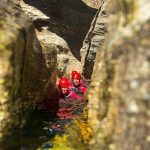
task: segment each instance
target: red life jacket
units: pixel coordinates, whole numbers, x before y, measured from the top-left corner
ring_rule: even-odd
[[[87,90],[86,86],[82,80],[81,82],[80,80],[79,85],[76,86],[70,79],[69,84],[69,91],[73,92],[78,95],[81,94],[85,94],[83,93],[87,92]]]
[[[82,97],[77,95],[75,92],[69,90],[66,94],[64,94],[60,91],[59,97],[62,99],[74,99],[81,100],[82,98]]]

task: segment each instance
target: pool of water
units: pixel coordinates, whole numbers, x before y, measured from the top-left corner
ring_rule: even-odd
[[[27,113],[25,117],[26,119],[25,125],[20,129],[20,128],[15,127],[5,139],[3,143],[4,150],[40,150],[51,149],[55,150],[59,149],[66,150],[70,150],[77,149],[72,146],[77,144],[71,144],[72,142],[68,139],[70,138],[73,142],[74,135],[77,136],[75,132],[76,131],[70,131],[65,127],[70,125],[74,122],[74,118],[79,117],[82,115],[84,107],[86,106],[86,102],[74,102],[70,105],[67,105],[67,109],[65,106],[66,109],[62,109],[64,108],[63,105],[60,109],[58,117],[54,117],[52,112],[50,111],[36,111],[38,110],[31,111],[31,110]],[[76,126],[73,130],[77,130]],[[69,132],[73,132],[74,133],[69,133]],[[71,135],[71,137],[68,136]]]

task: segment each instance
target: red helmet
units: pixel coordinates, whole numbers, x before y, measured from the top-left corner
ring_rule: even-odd
[[[64,88],[68,88],[69,82],[68,84],[68,79],[66,78],[61,78],[59,81],[59,87]]]
[[[73,77],[73,79],[76,79],[80,80],[81,78],[81,74],[77,72],[76,72]]]
[[[74,76],[76,72],[77,74],[77,71],[73,70],[71,73],[72,79]]]

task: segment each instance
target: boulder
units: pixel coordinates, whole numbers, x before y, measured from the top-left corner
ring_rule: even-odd
[[[7,0],[1,0],[0,7],[0,14],[1,18],[0,19],[0,139],[11,132],[12,134],[14,128],[21,128],[25,124],[26,120],[25,116],[29,109],[34,109],[37,103],[43,100],[47,83],[54,69],[56,64],[55,62],[48,66],[45,56],[43,52],[40,44],[36,36],[34,28],[31,20],[28,16],[23,13],[20,7],[16,1]],[[56,54],[52,51],[48,54],[48,58],[50,62],[56,59]]]

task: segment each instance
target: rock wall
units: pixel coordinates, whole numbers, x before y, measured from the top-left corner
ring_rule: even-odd
[[[81,61],[80,48],[82,47],[82,43],[90,27],[90,25],[96,12],[100,2],[88,0],[84,2],[85,1],[79,0],[27,0],[23,0],[25,1],[21,2],[21,6],[24,12],[28,14],[32,19],[37,29],[38,30],[42,32],[43,28],[47,27],[47,30],[51,32],[56,34],[57,36],[56,40],[54,44],[58,47],[61,43],[59,43],[57,39],[62,39],[67,43],[69,51],[66,53],[69,60],[67,64],[66,72],[63,72],[69,74],[70,74],[71,70],[75,69],[81,71]],[[58,56],[59,63],[60,61],[59,67],[64,66],[66,65],[60,58],[64,56],[65,50],[64,50],[62,56],[60,52]],[[58,45],[55,44],[57,40]],[[49,38],[51,35],[53,34],[49,34]]]
[[[131,0],[127,1],[125,0],[119,1],[111,0],[108,4],[106,11],[108,16],[108,27],[105,42],[98,52],[97,54],[89,92],[89,117],[88,121],[92,128],[93,133],[93,137],[89,144],[89,149],[98,150],[96,149],[125,150],[148,150],[150,146],[149,133],[150,129],[149,122],[150,97],[149,93],[150,81],[150,49],[149,39],[150,37],[150,13],[148,13],[148,8],[150,4],[148,0],[143,1],[139,0]]]
[[[83,45],[83,46],[80,51],[81,57],[82,73],[86,79],[87,78],[90,79],[92,75],[93,71],[94,64],[97,52],[100,48],[102,45],[104,41],[104,35],[106,31],[106,11],[107,1],[101,1],[101,3],[100,7],[95,16],[93,20],[90,28],[84,40]]]
[[[80,37],[84,38],[84,36],[87,32],[90,26],[90,24],[96,12],[96,9],[87,6],[86,3],[85,3],[80,0],[75,0],[77,1],[71,0],[50,0],[52,1],[46,0],[24,0],[25,3],[37,9],[43,13],[47,16],[50,17],[49,20],[50,21],[49,23],[51,31],[54,31],[60,34],[62,33],[63,35],[78,39],[82,38]],[[27,9],[29,16],[31,13],[34,14],[34,12],[31,12],[32,10]],[[36,19],[33,16],[34,20]]]
[[[1,0],[0,7],[0,99],[0,136],[1,140],[8,133],[13,134],[16,132],[12,129],[21,128],[26,122],[26,113],[28,109],[35,108],[37,103],[41,102],[45,94],[45,89],[47,89],[47,81],[52,78],[55,80],[55,74],[51,73],[56,70],[56,66],[57,60],[56,55],[61,54],[60,63],[67,65],[70,70],[75,69],[79,70],[80,60],[82,56],[82,65],[86,68],[82,73],[88,78],[92,78],[88,96],[89,102],[89,113],[88,122],[92,129],[93,133],[92,138],[89,143],[89,149],[98,150],[96,149],[121,150],[148,150],[150,146],[149,128],[150,104],[150,51],[149,36],[150,30],[150,17],[149,8],[150,4],[149,0],[105,0],[101,1],[101,5],[92,23],[90,29],[90,24],[96,12],[96,9],[91,8],[91,2],[97,1],[84,0],[85,4],[80,0],[59,0],[55,1],[23,0],[25,2],[39,10],[36,15],[31,11],[27,13],[33,20],[40,43],[36,37],[32,22],[21,10],[19,6],[16,2],[9,0]],[[81,50],[81,57],[79,51],[82,45],[82,42],[87,32],[83,47],[87,50]],[[51,37],[58,40],[52,42]],[[67,55],[71,58],[68,62]],[[109,27],[106,29],[107,21]],[[42,12],[39,18],[39,11]],[[92,7],[96,8],[95,3]],[[108,18],[106,21],[106,14]],[[92,73],[94,65],[94,72]]]
[[[42,101],[45,94],[45,88],[48,80],[52,72],[55,68],[56,64],[56,54],[54,50],[48,49],[46,53],[42,52],[42,49],[38,40],[35,34],[34,27],[33,27],[31,19],[21,11],[21,9],[16,1],[7,0],[1,0],[0,7],[0,68],[0,139],[5,135],[11,133],[10,134],[14,133],[12,129],[9,133],[8,131],[11,127],[11,129],[21,128],[25,122],[25,116],[29,109],[33,109],[38,102]],[[53,65],[48,64],[46,60],[47,56],[49,60]]]

